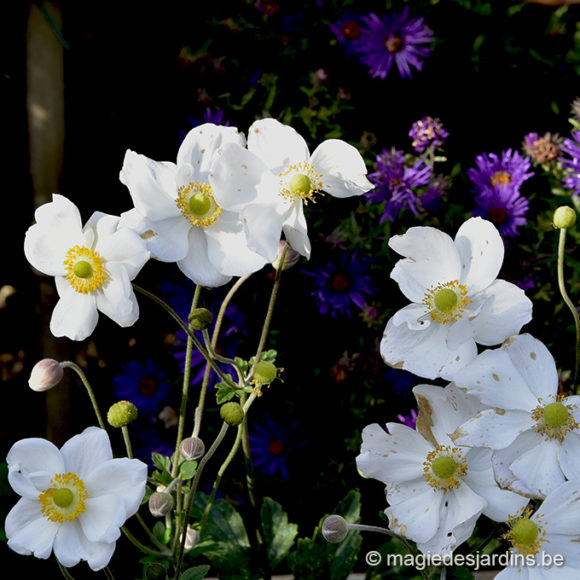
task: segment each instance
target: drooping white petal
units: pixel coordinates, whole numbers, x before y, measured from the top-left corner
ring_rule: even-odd
[[[24,245],[24,251],[27,259],[33,267],[48,275],[55,276],[66,276],[64,261],[68,250],[78,244],[82,244],[82,227],[80,214],[76,206],[66,198],[54,193],[52,202],[40,206],[35,213],[36,224],[30,227],[26,233]]]
[[[75,473],[82,479],[90,475],[91,471],[99,464],[112,459],[112,451],[109,438],[105,430],[97,427],[88,427],[81,433],[71,438],[62,446],[61,452],[65,460],[67,471],[71,471]]]
[[[115,542],[108,543],[104,542],[88,542],[87,539],[85,548],[88,554],[87,561],[90,568],[94,571],[100,570],[106,567],[109,563],[114,553],[116,546]]]
[[[87,560],[88,554],[86,547],[87,541],[83,534],[79,521],[76,520],[60,526],[56,535],[54,543],[54,554],[58,561],[65,567],[71,567],[76,565],[82,560]]]
[[[455,243],[461,262],[461,275],[460,282],[467,286],[469,293],[476,293],[488,287],[496,278],[503,262],[504,254],[504,244],[498,231],[492,223],[479,217],[469,219],[460,226],[455,238]]]
[[[390,238],[388,244],[395,251],[405,257],[397,262],[391,273],[391,278],[398,282],[402,293],[412,302],[421,303],[428,289],[438,284],[460,279],[461,269],[461,262],[453,240],[445,233],[431,227],[411,227],[402,235],[397,235]]]
[[[83,532],[90,542],[104,542],[108,543],[116,541],[120,535],[120,528],[126,519],[126,515],[122,499],[112,494],[104,494],[97,497],[89,496],[85,501],[85,511],[77,518],[80,524]]]
[[[263,160],[267,167],[275,174],[279,174],[289,165],[309,160],[309,151],[305,140],[295,129],[274,119],[266,118],[255,122],[249,127],[247,148]]]
[[[269,262],[273,262],[277,257],[282,228],[282,217],[272,205],[250,205],[240,212],[240,217],[243,222],[249,249],[264,257]]]
[[[108,267],[111,277],[101,289],[95,293],[96,305],[99,311],[100,311],[122,327],[130,326],[137,321],[139,314],[138,305],[130,282],[126,271],[123,266],[117,263],[110,263]]]
[[[469,420],[458,427],[453,434],[452,438],[457,445],[473,447],[484,447],[492,449],[502,449],[508,446],[523,432],[534,427],[534,422],[529,412],[520,410],[505,410],[497,408],[480,411]]]
[[[580,434],[577,429],[566,434],[565,438],[560,447],[559,456],[559,461],[562,471],[568,480],[580,480]]]
[[[366,177],[367,171],[365,163],[359,151],[351,145],[341,140],[335,139],[330,139],[321,143],[312,154],[310,161],[316,172],[322,174],[323,190],[334,197],[343,198],[363,194],[372,189],[373,185]]]
[[[178,215],[179,209],[174,201],[177,196],[177,189],[175,181],[176,167],[175,163],[155,161],[127,149],[120,175],[120,180],[128,189],[136,209],[144,216],[154,221],[166,219]]]
[[[286,215],[283,224],[283,231],[286,239],[293,249],[309,260],[311,252],[311,244],[307,232],[307,226],[302,203],[296,203]]]
[[[60,298],[53,311],[50,323],[50,329],[52,334],[56,337],[66,336],[72,340],[83,340],[92,334],[96,326],[98,319],[98,313],[96,305],[96,300],[94,294],[83,294],[76,291],[66,279],[57,277],[55,280],[56,287]]]

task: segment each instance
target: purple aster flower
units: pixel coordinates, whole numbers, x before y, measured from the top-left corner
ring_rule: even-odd
[[[408,415],[397,414],[397,417],[401,423],[413,429],[416,429],[416,424],[418,415],[415,409],[411,409]]]
[[[343,253],[338,263],[330,262],[323,268],[319,268],[313,272],[305,270],[302,272],[313,277],[316,290],[311,293],[316,299],[319,310],[322,315],[329,314],[332,318],[341,313],[351,318],[350,304],[353,304],[362,310],[365,306],[365,300],[364,295],[371,295],[374,291],[371,282],[371,277],[365,273],[369,264],[363,260],[359,261],[355,252],[349,258],[347,254]]]
[[[168,396],[172,384],[165,380],[167,374],[153,361],[147,358],[143,363],[134,360],[123,365],[123,372],[115,376],[112,381],[115,386],[115,396],[120,400],[126,400],[132,402],[138,409],[139,413],[155,414],[158,410],[159,406]]]
[[[473,215],[482,217],[494,223],[503,238],[517,236],[519,233],[517,228],[527,223],[525,216],[529,207],[529,203],[527,199],[521,196],[518,190],[510,186],[503,185],[502,187],[495,187],[490,189],[476,197],[477,208],[473,210]]]
[[[394,221],[401,209],[408,207],[416,216],[422,207],[418,196],[414,189],[428,184],[431,175],[432,167],[423,160],[417,160],[411,166],[406,165],[403,152],[395,149],[389,150],[384,149],[377,157],[377,171],[367,176],[377,186],[367,194],[367,198],[374,203],[385,202],[384,212],[380,219],[380,224],[386,220]]]
[[[328,25],[336,37],[337,41],[341,44],[345,46],[346,54],[350,55],[356,52],[354,42],[360,38],[361,34],[361,30],[360,25],[362,21],[362,16],[359,14],[349,12],[345,12],[340,18],[333,23]]]
[[[562,152],[568,155],[569,158],[563,157],[559,158],[565,171],[565,175],[563,179],[563,184],[565,188],[572,190],[572,196],[576,196],[580,195],[580,131],[571,131],[572,139],[566,138],[561,148]]]
[[[529,171],[531,164],[530,159],[522,156],[516,151],[509,149],[501,152],[501,158],[494,153],[478,155],[475,160],[477,168],[471,168],[467,171],[467,175],[477,187],[477,192],[480,193],[494,189],[498,191],[507,188],[517,193],[523,182],[535,174],[533,171]]]
[[[422,154],[431,146],[436,147],[441,147],[449,134],[443,127],[439,119],[435,119],[429,116],[427,116],[413,123],[408,135],[412,141],[412,146],[417,153]]]
[[[286,461],[290,452],[295,449],[304,445],[306,441],[296,442],[294,432],[296,428],[296,424],[289,426],[274,422],[267,413],[262,424],[254,424],[252,427],[253,431],[249,434],[250,448],[254,465],[267,475],[273,476],[279,473],[286,481],[289,477],[286,467]]]
[[[429,57],[431,53],[431,48],[423,45],[433,42],[433,31],[425,25],[422,17],[409,19],[409,5],[406,5],[402,13],[394,13],[380,17],[373,13],[362,17],[361,37],[355,43],[355,50],[361,62],[370,68],[369,73],[373,78],[385,79],[395,62],[402,78],[412,78],[411,66],[421,72],[424,59]]]

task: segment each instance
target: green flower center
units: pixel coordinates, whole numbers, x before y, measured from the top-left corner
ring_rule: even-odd
[[[201,192],[197,192],[190,198],[188,204],[190,213],[197,217],[201,218],[207,215],[211,208],[212,203],[209,197],[205,193]]]
[[[73,272],[77,277],[82,278],[87,278],[91,276],[93,272],[93,268],[89,262],[84,260],[80,260],[75,264],[73,268]]]
[[[545,406],[543,410],[543,417],[546,424],[551,427],[559,427],[566,423],[568,419],[569,415],[569,411],[567,407],[563,404],[559,402],[554,402]]]
[[[449,288],[440,288],[436,293],[434,297],[434,303],[436,308],[441,312],[446,312],[452,310],[458,302],[457,294],[453,290]]]
[[[289,188],[292,193],[300,195],[300,194],[305,195],[309,193],[312,188],[312,184],[311,180],[307,175],[303,174],[294,174],[288,183]]]
[[[439,456],[432,461],[431,465],[431,469],[434,475],[441,479],[448,479],[456,473],[458,465],[454,458],[450,456]]]
[[[70,506],[74,499],[74,495],[70,489],[66,488],[55,489],[53,496],[53,501],[58,507],[62,508],[66,508]]]
[[[539,531],[537,524],[528,518],[521,518],[513,525],[512,532],[512,536],[516,544],[525,546],[529,546],[535,543],[538,537]]]

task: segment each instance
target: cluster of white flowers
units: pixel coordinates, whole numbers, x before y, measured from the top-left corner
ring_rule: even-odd
[[[445,387],[418,384],[413,390],[418,407],[417,431],[398,423],[387,423],[386,430],[377,424],[366,426],[357,466],[362,475],[386,483],[387,515],[391,531],[416,542],[422,553],[448,555],[471,536],[480,514],[498,522],[508,522],[509,531],[505,535],[512,553],[527,556],[501,572],[497,578],[569,578],[580,573],[580,414],[580,396],[559,396],[556,363],[544,345],[529,334],[517,334],[531,318],[532,304],[517,286],[496,278],[503,262],[504,246],[494,225],[479,218],[472,218],[461,226],[454,240],[432,227],[414,227],[388,241],[392,248],[405,257],[395,265],[391,275],[412,303],[398,312],[388,321],[380,348],[385,362],[429,379],[442,378],[451,382]],[[564,557],[563,567],[541,568],[543,553]],[[498,348],[477,353],[476,343],[486,346],[502,345]],[[530,500],[544,500],[534,512]]]

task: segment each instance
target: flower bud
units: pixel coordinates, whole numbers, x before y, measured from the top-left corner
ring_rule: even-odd
[[[126,426],[137,419],[138,412],[136,406],[129,401],[120,401],[111,406],[107,414],[107,420],[111,426],[120,428]]]
[[[205,453],[205,446],[203,442],[200,438],[196,437],[190,437],[185,439],[181,442],[179,450],[181,457],[189,461],[198,459],[202,457]]]
[[[157,562],[152,562],[147,565],[145,569],[145,580],[166,580],[167,576],[167,571],[166,567],[161,564]]]
[[[208,310],[204,308],[195,308],[189,315],[189,321],[192,328],[196,330],[203,330],[207,328],[211,325],[213,321],[213,317],[212,313]]]
[[[200,539],[200,535],[199,531],[188,526],[186,535],[184,548],[186,552],[190,551],[193,548],[199,543]]]
[[[242,408],[240,404],[236,402],[228,402],[221,406],[220,411],[220,416],[228,425],[233,426],[237,426],[242,422],[244,417],[244,413]]]
[[[46,358],[36,363],[32,370],[28,383],[31,389],[38,392],[46,391],[57,385],[63,377],[63,370],[61,364],[55,360]]]
[[[259,384],[270,384],[277,376],[277,367],[273,363],[266,361],[259,361],[256,366],[254,370],[253,379],[254,383]]]
[[[280,267],[283,271],[288,269],[295,265],[300,259],[300,254],[289,245],[286,241],[283,240],[279,242],[279,247],[278,254],[272,265],[277,271]],[[283,263],[282,262],[282,257],[285,246],[287,248]]]
[[[162,517],[170,513],[173,507],[174,502],[172,496],[169,494],[161,492],[154,492],[150,497],[148,503],[149,509],[152,515],[156,517]]]
[[[339,543],[343,541],[348,532],[348,525],[344,518],[338,515],[332,515],[325,518],[322,527],[322,535],[329,543]]]
[[[576,213],[574,209],[568,206],[559,206],[555,211],[553,217],[553,225],[557,228],[569,228],[573,226],[576,222]]]

